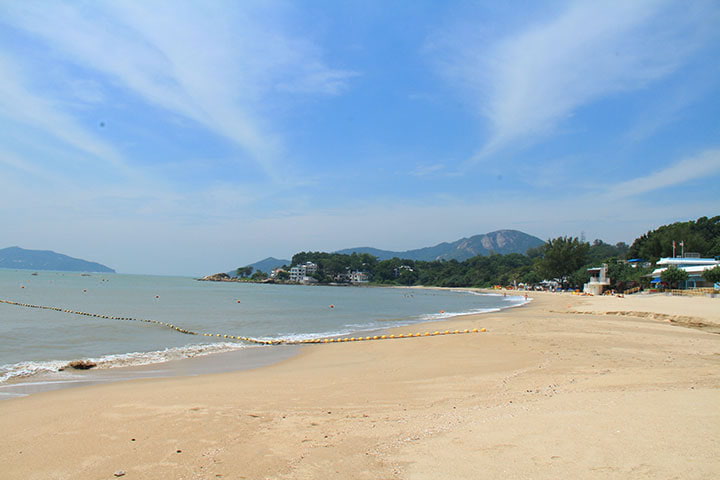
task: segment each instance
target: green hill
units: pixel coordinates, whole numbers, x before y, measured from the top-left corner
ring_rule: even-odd
[[[3,249],[0,249],[0,268],[13,269],[47,270],[62,271],[87,272],[116,273],[113,269],[101,264],[71,257],[51,251],[41,250],[28,250],[16,246]]]

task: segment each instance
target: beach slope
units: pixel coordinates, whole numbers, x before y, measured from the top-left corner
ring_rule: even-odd
[[[720,323],[720,299],[651,297],[591,298],[560,294],[534,294],[530,305],[490,314],[459,317],[439,324],[410,327],[403,331],[487,328],[487,333],[321,345],[304,348],[299,356],[275,365],[250,371],[182,378],[140,380],[43,393],[0,403],[0,477],[4,479],[110,479],[120,475],[127,479],[303,479],[326,478],[360,479],[603,478],[712,479],[720,476],[720,335],[697,328],[689,328],[655,313],[694,318],[705,324]]]

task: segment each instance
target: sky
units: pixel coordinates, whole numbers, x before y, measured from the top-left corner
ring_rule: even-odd
[[[617,1],[321,1],[46,1],[0,2],[0,245],[55,251],[107,265],[122,273],[197,275],[226,271],[269,257],[289,258],[298,251],[328,251],[363,246],[392,250],[414,249],[501,229],[516,229],[546,239],[564,235],[631,243],[637,236],[664,224],[720,214],[720,2],[651,0]]]

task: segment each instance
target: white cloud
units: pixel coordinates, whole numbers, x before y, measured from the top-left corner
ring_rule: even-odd
[[[626,197],[643,194],[648,192],[678,185],[697,179],[720,174],[720,149],[711,149],[703,152],[698,155],[681,160],[673,165],[646,176],[623,182],[613,186],[608,190],[607,195],[613,198]]]
[[[596,1],[570,2],[565,10],[550,20],[537,22],[524,30],[498,40],[463,34],[447,34],[445,43],[450,44],[449,55],[452,60],[443,64],[443,72],[470,91],[476,104],[477,112],[489,121],[491,128],[490,138],[476,156],[475,161],[509,146],[526,145],[555,132],[560,124],[582,107],[608,95],[642,88],[648,83],[671,74],[701,42],[703,36],[718,17],[717,7],[711,3],[680,4],[664,1],[647,0],[625,1]]]
[[[518,229],[545,239],[562,235],[578,236],[585,231],[587,238],[600,238],[610,242],[631,241],[639,234],[663,224],[712,214],[718,202],[684,197],[670,203],[647,202],[641,197],[611,197],[599,199],[593,191],[583,194],[559,192],[551,199],[522,190],[487,193],[474,200],[461,193],[440,199],[426,198],[414,203],[385,198],[343,206],[284,210],[280,207],[259,211],[259,204],[266,208],[260,189],[238,199],[231,187],[222,186],[192,194],[165,191],[161,189],[89,187],[84,190],[71,190],[61,185],[48,187],[28,196],[26,187],[3,174],[0,178],[0,215],[9,227],[3,231],[4,244],[53,250],[98,261],[126,273],[207,274],[250,263],[267,256],[286,258],[301,250],[334,250],[365,245],[394,250],[418,248],[503,228]]]
[[[5,20],[43,40],[59,60],[68,60],[89,72],[99,73],[121,87],[129,90],[151,104],[193,120],[242,147],[271,175],[278,172],[273,162],[282,150],[281,140],[272,130],[265,105],[282,92],[290,91],[319,94],[335,94],[341,91],[353,73],[329,68],[322,59],[320,49],[299,34],[292,34],[284,18],[263,3],[210,2],[205,3],[157,1],[153,2],[75,3],[15,3],[6,8]]]

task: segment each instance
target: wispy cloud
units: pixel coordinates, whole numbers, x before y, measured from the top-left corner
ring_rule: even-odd
[[[293,33],[277,4],[220,1],[208,3],[159,1],[147,3],[121,2],[107,3],[91,2],[65,3],[23,2],[5,6],[5,21],[43,40],[58,59],[69,60],[90,74],[101,74],[114,85],[129,90],[146,102],[192,120],[241,147],[271,175],[279,173],[275,162],[282,151],[282,139],[274,132],[267,105],[276,96],[289,93],[336,94],[342,90],[353,73],[328,67],[323,60],[321,49],[298,33]]]
[[[0,53],[0,117],[5,121],[19,122],[47,133],[56,139],[81,152],[91,155],[94,159],[104,161],[111,165],[120,169],[126,169],[120,154],[110,145],[100,139],[86,128],[71,115],[64,112],[62,108],[55,102],[44,98],[28,88],[27,75],[23,73],[16,63]]]
[[[480,35],[449,33],[439,43],[450,47],[440,51],[451,59],[442,63],[443,72],[471,92],[478,113],[487,119],[491,127],[489,138],[474,158],[474,162],[509,146],[527,145],[555,132],[561,123],[581,108],[601,98],[620,92],[643,88],[646,84],[675,72],[702,40],[718,17],[717,3],[701,2],[690,5],[664,1],[638,0],[637,1],[569,2],[566,9],[550,19],[534,23],[522,30],[499,39],[487,39]]]
[[[646,176],[620,183],[611,187],[606,195],[613,198],[634,196],[661,189],[678,185],[704,177],[720,175],[720,149],[710,149],[692,157],[686,158],[668,167]]]
[[[446,168],[444,164],[440,163],[435,163],[433,164],[423,164],[417,165],[415,169],[410,172],[411,175],[419,177],[422,177],[436,174],[442,171]]]

